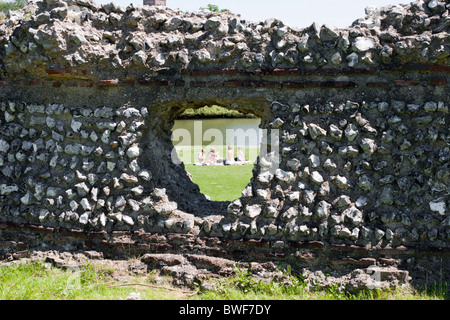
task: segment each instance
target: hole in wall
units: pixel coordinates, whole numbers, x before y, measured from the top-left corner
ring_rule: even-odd
[[[243,113],[237,110],[215,105],[200,107],[188,106],[179,113],[174,122],[172,129],[172,142],[174,146],[172,158],[174,162],[182,162],[186,171],[194,183],[198,185],[202,194],[210,201],[227,203],[241,197],[242,192],[249,183],[253,175],[254,165],[259,155],[262,136],[261,119],[252,113]]]

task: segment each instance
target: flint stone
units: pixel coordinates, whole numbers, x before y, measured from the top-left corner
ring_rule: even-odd
[[[375,47],[375,46],[374,42],[370,39],[363,37],[357,37],[354,42],[353,45],[353,47],[356,51],[361,52],[365,52]]]
[[[69,155],[76,155],[80,154],[82,147],[80,144],[70,144],[65,147],[64,152]]]
[[[262,210],[261,206],[257,204],[251,206],[247,206],[244,212],[244,214],[250,218],[254,219],[255,218],[260,215],[260,214]]]
[[[0,152],[7,153],[10,147],[10,144],[6,141],[2,139],[0,139]]]
[[[322,176],[318,171],[315,171],[311,173],[310,177],[311,181],[312,181],[317,184],[322,184],[324,182],[324,178]]]
[[[90,204],[88,199],[84,198],[80,201],[80,204],[85,211],[91,211],[92,208]]]
[[[436,201],[431,201],[429,204],[431,211],[436,212],[443,216],[447,215],[446,214],[446,205],[445,201],[435,200]]]
[[[0,184],[0,194],[3,195],[8,195],[14,192],[15,192],[19,191],[19,187],[16,185],[12,185]]]
[[[239,215],[240,211],[241,213],[242,204],[240,200],[238,199],[230,203],[230,204],[227,209],[228,214],[235,215]]]
[[[178,208],[178,206],[176,202],[162,202],[155,204],[153,207],[155,211],[159,214],[163,216],[165,216],[169,215]]]
[[[315,124],[309,124],[308,126],[308,130],[310,135],[313,140],[317,139],[318,137],[325,136],[327,135],[327,131]]]
[[[355,225],[359,225],[361,224],[363,220],[363,216],[362,212],[358,209],[356,207],[352,206],[344,211],[343,214],[346,218],[347,218]]]
[[[331,213],[330,208],[331,210],[331,204],[323,200],[319,202],[316,208],[316,213],[318,217],[322,219],[328,217]]]
[[[292,183],[295,179],[295,177],[293,173],[284,171],[281,169],[277,169],[275,173],[276,178],[279,180],[284,182],[288,184]]]
[[[260,183],[264,184],[268,184],[273,179],[274,175],[268,171],[267,171],[260,174],[259,174],[257,178]]]
[[[127,151],[127,153],[126,153],[128,157],[132,159],[137,158],[140,154],[140,150],[138,146],[134,146],[130,147]]]

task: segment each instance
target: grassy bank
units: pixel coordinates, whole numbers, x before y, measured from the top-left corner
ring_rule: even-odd
[[[43,262],[32,262],[30,263],[0,267],[0,300],[125,300],[132,292],[139,292],[141,299],[150,300],[158,299],[169,300],[183,299],[187,297],[186,293],[176,290],[169,286],[163,289],[152,280],[152,275],[127,277],[128,282],[118,281],[112,276],[113,270],[108,268],[96,267],[88,264],[75,271],[68,271],[53,267]],[[132,285],[125,284],[138,283],[144,284],[138,288]]]
[[[143,300],[446,300],[446,295],[442,285],[431,287],[423,291],[395,290],[382,292],[378,291],[369,291],[352,294],[344,293],[336,288],[320,288],[308,291],[306,283],[300,278],[289,275],[291,284],[287,286],[274,280],[267,283],[253,280],[247,272],[241,271],[230,277],[214,280],[213,290],[192,290],[176,288],[170,284],[172,279],[160,275],[155,271],[151,271],[146,275],[132,275],[118,279],[112,276],[113,270],[88,264],[75,271],[62,270],[42,262],[33,262],[28,264],[0,266],[0,300],[124,300],[136,293]]]

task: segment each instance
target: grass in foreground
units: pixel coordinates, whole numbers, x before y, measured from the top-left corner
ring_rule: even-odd
[[[137,276],[129,277],[127,282],[117,282],[110,275],[112,271],[107,268],[99,268],[89,264],[82,267],[76,271],[67,271],[49,266],[43,262],[32,262],[34,263],[6,266],[0,266],[0,300],[124,300],[133,292],[139,292],[142,300],[170,300],[185,299],[189,296],[184,291],[175,289],[169,286],[166,289],[152,283],[151,273],[149,276]],[[130,284],[142,284],[138,286]]]
[[[235,276],[220,280],[215,280],[216,289],[212,291],[192,292],[175,288],[169,285],[170,280],[168,277],[164,285],[155,285],[155,276],[152,272],[145,276],[130,276],[127,282],[114,280],[111,276],[111,270],[97,267],[88,264],[76,271],[65,271],[48,265],[42,262],[35,262],[26,264],[5,266],[0,267],[0,300],[124,300],[132,293],[139,293],[141,300],[285,300],[442,300],[446,298],[443,286],[430,288],[426,291],[412,293],[408,291],[364,292],[354,295],[343,293],[336,288],[328,288],[311,292],[306,289],[306,283],[297,277],[290,276],[291,285],[287,286],[276,281],[265,283],[253,280],[246,271],[237,272]]]
[[[194,182],[199,186],[202,193],[211,197],[213,201],[231,201],[240,197],[241,193],[250,181],[252,174],[253,164],[237,166],[204,166],[186,165],[186,171],[191,174]]]

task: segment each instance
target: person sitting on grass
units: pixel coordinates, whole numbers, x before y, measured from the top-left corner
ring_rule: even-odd
[[[248,164],[250,162],[245,160],[245,156],[243,151],[241,147],[239,147],[238,150],[238,154],[236,158],[235,159],[235,164],[242,165]]]
[[[234,150],[233,146],[229,145],[228,148],[228,156],[225,162],[223,163],[226,165],[231,165],[235,164],[234,151]]]
[[[204,149],[202,149],[198,156],[199,165],[205,165],[206,156],[205,153]]]
[[[216,150],[215,148],[211,148],[211,149],[208,155],[208,159],[207,160],[209,165],[218,165],[223,164],[223,159],[220,158],[219,154]]]

